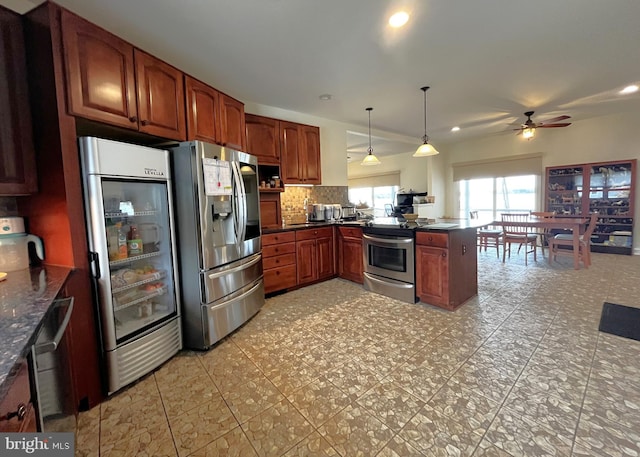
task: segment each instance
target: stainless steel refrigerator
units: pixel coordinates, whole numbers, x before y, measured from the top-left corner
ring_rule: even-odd
[[[257,166],[257,158],[246,153],[215,145],[196,141],[183,143],[171,149],[172,168],[174,173],[178,250],[183,320],[184,345],[194,349],[206,349],[250,319],[264,305],[264,291],[261,252],[261,239]]]
[[[79,141],[84,179],[84,190],[90,257],[99,308],[102,350],[104,358],[107,392],[112,393],[158,367],[182,348],[180,309],[177,278],[172,195],[172,183],[168,151],[90,137],[81,137]]]

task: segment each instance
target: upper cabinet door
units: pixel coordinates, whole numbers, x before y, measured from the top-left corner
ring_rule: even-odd
[[[259,164],[263,164],[280,165],[280,142],[279,121],[271,118],[249,114],[245,114],[245,119],[247,146],[246,151],[251,154],[257,156]]]
[[[4,9],[0,7],[0,170],[0,195],[23,195],[37,192],[37,182],[32,128],[29,101],[23,32],[21,19],[19,15]]]
[[[187,140],[200,140],[211,143],[217,143],[220,137],[219,128],[219,122],[217,118],[219,99],[219,92],[207,85],[185,74],[185,82],[187,97]]]
[[[63,10],[62,17],[63,44],[66,62],[68,109],[70,114],[129,128],[138,129],[138,124],[135,94],[134,59],[133,47],[128,43],[83,19]]]
[[[321,168],[320,149],[319,128],[314,126],[300,125],[301,135],[301,145],[300,152],[303,175],[303,181],[307,184],[321,184]]]
[[[245,123],[244,104],[223,93],[220,93],[219,105],[220,109],[220,139],[219,143],[225,146],[243,151],[245,151],[246,143]]]
[[[138,49],[134,49],[134,54],[137,85],[137,94],[139,118],[139,131],[153,135],[178,140],[186,140],[185,107],[183,73],[166,63]]]
[[[298,184],[303,182],[301,175],[301,165],[299,157],[299,148],[301,143],[298,124],[284,121],[280,121],[281,155],[281,170],[282,178],[285,184]]]

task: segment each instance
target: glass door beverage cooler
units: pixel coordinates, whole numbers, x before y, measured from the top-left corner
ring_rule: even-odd
[[[80,142],[92,272],[95,282],[100,322],[107,388],[109,395],[161,365],[182,348],[179,297],[176,280],[177,276],[169,156],[167,151],[90,137],[82,137]]]

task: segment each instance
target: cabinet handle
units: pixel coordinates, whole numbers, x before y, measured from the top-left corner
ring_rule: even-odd
[[[10,420],[14,417],[17,417],[19,421],[22,421],[26,415],[27,409],[26,405],[23,403],[19,403],[19,404],[16,411],[10,412],[3,416],[0,416],[0,421],[6,421]]]
[[[277,259],[275,263],[277,264],[281,263],[280,262],[279,258],[278,261]]]
[[[280,251],[279,250],[278,248],[275,248],[275,251],[276,253]]]
[[[280,275],[280,271],[276,271],[276,275]]]
[[[138,118],[136,116],[133,116],[129,117],[130,122],[132,123],[136,123],[138,122]]]
[[[141,123],[141,125],[145,126],[149,124],[149,121],[147,120],[143,120],[139,123]]]
[[[465,246],[463,243],[462,248],[462,253],[463,255],[466,254],[467,250],[466,244]]]
[[[446,252],[444,252],[441,254],[444,259],[447,255]]]

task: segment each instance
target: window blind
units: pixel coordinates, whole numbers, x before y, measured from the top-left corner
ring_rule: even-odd
[[[515,176],[530,175],[536,175],[540,176],[542,173],[542,153],[536,153],[522,155],[456,163],[452,164],[454,181],[484,178],[491,178]]]
[[[355,177],[348,179],[348,188],[354,188],[380,187],[387,186],[400,186],[400,174],[397,170],[393,172],[384,173]]]

